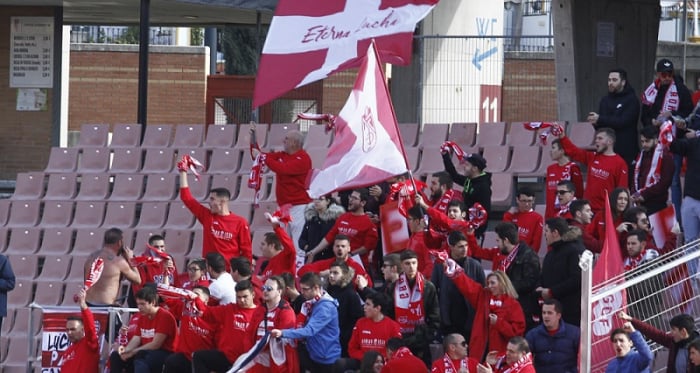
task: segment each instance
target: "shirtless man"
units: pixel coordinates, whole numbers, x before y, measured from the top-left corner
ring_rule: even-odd
[[[136,268],[131,266],[131,260],[133,257],[133,252],[131,249],[124,247],[122,231],[117,228],[111,228],[105,232],[103,246],[103,248],[92,253],[88,257],[84,266],[84,275],[87,279],[92,262],[100,256],[104,261],[104,268],[101,276],[97,282],[87,291],[86,300],[87,304],[91,306],[96,306],[115,305],[118,296],[120,285],[120,278],[122,275],[133,284],[137,285],[141,284],[141,278]]]

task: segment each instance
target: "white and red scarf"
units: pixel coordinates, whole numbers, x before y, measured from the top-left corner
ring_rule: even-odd
[[[640,192],[654,185],[660,181],[661,175],[661,170],[664,148],[662,144],[658,143],[652,153],[652,158],[650,168],[645,180],[644,185],[640,186],[638,181],[640,172],[643,154],[643,150],[638,156],[635,163],[634,174],[635,191]]]
[[[657,250],[648,248],[646,248],[639,253],[639,254],[634,257],[629,257],[625,258],[624,263],[624,270],[628,271],[632,270],[645,263],[659,257],[659,254]]]
[[[416,194],[420,194],[425,199],[426,199],[422,192],[427,186],[423,181],[413,179],[413,181],[409,180],[393,183],[390,187],[388,195],[391,201],[398,201],[398,209],[400,214],[405,217],[409,216],[407,211],[415,205],[415,198]]]
[[[674,80],[667,90],[661,107],[659,112],[672,111],[676,111],[679,106],[679,99],[678,90]],[[649,85],[643,93],[641,98],[643,104],[649,106],[653,105],[658,94],[658,87],[661,82],[657,79]]]
[[[526,130],[535,131],[542,129],[544,130],[539,134],[539,136],[542,145],[547,145],[547,139],[550,133],[555,137],[559,137],[564,130],[562,126],[556,122],[524,122],[523,125]]]
[[[400,324],[402,334],[410,334],[414,332],[416,326],[423,323],[424,319],[423,294],[424,290],[424,281],[423,276],[420,272],[416,276],[414,287],[411,289],[408,278],[402,273],[396,283],[394,291],[395,307],[395,311],[396,321]]]
[[[499,270],[505,273],[508,269],[514,260],[517,255],[519,248],[519,244],[514,247],[514,249],[499,263],[498,270]]]
[[[527,353],[512,365],[510,366],[506,366],[505,355],[499,358],[497,365],[498,369],[497,368],[497,373],[517,373],[521,371],[525,368],[529,366],[533,365],[532,358],[532,353]]]
[[[454,198],[455,191],[452,189],[448,189],[450,190],[445,191],[442,195],[435,203],[432,207],[445,214],[447,214],[447,210],[449,202]]]
[[[441,145],[440,150],[443,155],[447,153],[451,150],[454,152],[460,162],[464,161],[464,159],[469,156],[468,155],[464,153],[464,152],[459,145],[452,141],[446,141]]]
[[[334,299],[323,289],[321,294],[316,296],[313,298],[308,300],[303,303],[299,314],[298,314],[296,319],[297,323],[297,328],[303,327],[305,324],[308,318],[312,312],[313,307],[316,303],[322,299],[333,301]]]
[[[446,352],[443,357],[444,371],[446,373],[458,373],[464,371],[468,371],[468,358],[466,357],[460,360],[459,367],[455,367],[453,361]]]
[[[250,146],[251,158],[253,159],[253,163],[249,174],[248,183],[247,182],[248,187],[255,190],[254,200],[253,202],[255,207],[259,206],[259,202],[261,197],[262,175],[266,170],[266,158],[267,154],[262,152],[257,144],[251,144]],[[253,158],[253,148],[259,151],[257,156]]]
[[[199,181],[201,176],[199,170],[204,170],[204,167],[202,163],[196,159],[186,154],[182,158],[177,164],[178,170],[186,173],[191,172],[194,174],[196,181]]]

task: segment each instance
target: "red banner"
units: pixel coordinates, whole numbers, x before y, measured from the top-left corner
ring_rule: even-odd
[[[406,248],[409,240],[407,219],[399,212],[398,201],[390,201],[380,206],[381,235],[383,250],[383,256],[391,253],[400,251]]]
[[[81,312],[78,310],[44,310],[43,315],[43,324],[41,346],[41,367],[43,373],[58,373],[62,370],[58,365],[63,353],[69,345],[69,341],[66,332],[66,324],[68,316],[74,316],[81,317]],[[98,337],[101,345],[104,341],[104,331],[109,319],[107,311],[93,311]]]

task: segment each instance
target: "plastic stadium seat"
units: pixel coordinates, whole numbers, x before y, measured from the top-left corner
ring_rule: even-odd
[[[229,204],[229,210],[233,213],[242,217],[248,221],[251,221],[252,209],[252,203],[248,202],[230,201]]]
[[[492,176],[492,207],[507,207],[511,206],[513,201],[514,187],[513,175],[509,173],[494,173]]]
[[[60,306],[67,307],[76,307],[76,303],[73,299],[73,295],[76,294],[83,285],[84,282],[82,278],[82,266],[86,258],[87,257],[79,257],[80,263],[74,267],[78,268],[81,272],[77,274],[78,278],[71,275],[64,282],[65,288],[64,292],[65,294],[62,299]],[[75,262],[76,258],[72,261]]]
[[[240,165],[237,171],[238,174],[241,174],[248,175],[252,167],[254,160],[250,157],[250,153],[246,150],[241,155],[240,160]]]
[[[327,147],[310,147],[305,149],[309,155],[311,159],[312,163],[312,168],[321,169],[327,157],[328,149]]]
[[[41,245],[39,249],[39,254],[46,255],[64,255],[69,253],[72,248],[73,230],[69,228],[45,228],[43,232],[43,237]]]
[[[433,174],[434,172],[443,171],[444,167],[439,147],[425,147],[421,153],[421,157],[418,168],[414,171],[417,176]],[[412,165],[413,168],[416,165]]]
[[[146,148],[161,148],[170,146],[172,135],[173,129],[173,125],[146,125],[146,128],[141,147]]]
[[[209,193],[210,187],[211,176],[206,174],[201,174],[199,180],[196,180],[193,174],[187,174],[189,188],[192,195],[196,200],[203,201],[208,200],[210,192]],[[178,196],[179,194],[179,188],[178,190]]]
[[[110,144],[110,148],[131,148],[140,146],[141,138],[141,124],[114,124],[112,136]]]
[[[203,253],[202,249],[203,241],[203,232],[201,226],[199,226],[194,229],[194,235],[192,243],[192,247],[190,251],[189,258],[199,258],[203,257],[202,253]]]
[[[16,179],[15,190],[11,198],[13,200],[34,200],[39,199],[43,196],[45,187],[45,180],[44,173],[38,172],[29,172],[27,173],[18,173]]]
[[[440,123],[438,124],[424,124],[420,137],[419,141],[418,146],[422,148],[425,147],[439,147],[446,141],[449,130],[449,123]]]
[[[264,201],[259,203],[259,207],[255,208],[253,212],[253,218],[250,224],[250,231],[272,231],[272,227],[269,223],[264,216],[264,212],[274,213],[278,207],[276,202]]]
[[[535,131],[526,130],[523,125],[523,122],[511,122],[509,131],[507,136],[507,140],[506,144],[513,146],[520,146],[533,145],[537,132]]]
[[[50,153],[49,160],[44,172],[49,173],[56,173],[73,172],[77,169],[78,157],[79,148],[65,148],[53,147]]]
[[[141,198],[142,201],[166,201],[174,199],[176,195],[176,178],[180,176],[171,174],[167,175],[161,174],[163,175],[151,175],[148,177],[144,192]]]
[[[304,144],[304,149],[315,148],[327,148],[330,144],[332,140],[333,136],[333,130],[326,134],[325,125],[310,125],[308,128]]]
[[[187,229],[180,229],[170,228],[165,230],[164,235],[167,252],[171,254],[174,258],[187,256],[191,250],[192,244],[193,230]],[[183,271],[184,269],[180,266],[179,270]]]
[[[448,140],[452,141],[456,143],[461,147],[470,147],[475,145],[477,124],[472,122],[473,123],[453,123],[451,126],[450,131],[448,135]]]
[[[476,140],[476,145],[482,148],[489,146],[498,145],[504,145],[505,133],[506,127],[505,122],[494,122],[492,123],[481,123],[478,128],[478,132]]]
[[[13,307],[24,307],[28,305],[32,300],[32,292],[33,282],[32,280],[20,279],[18,278],[15,283],[15,288],[7,294],[7,302],[8,308]],[[24,354],[26,357],[26,344],[25,346]],[[14,262],[13,264],[12,264],[14,269]]]
[[[212,174],[228,174],[236,172],[239,166],[241,156],[250,158],[248,151],[242,152],[240,150],[227,148],[222,148],[220,149],[214,149],[209,163],[207,173]]]
[[[248,151],[250,144],[250,138],[249,125],[240,125],[237,140],[234,149],[243,150]],[[269,124],[257,124],[256,137],[258,145],[262,147],[267,141],[268,132]]]
[[[144,202],[141,207],[139,220],[137,226],[143,229],[152,229],[161,228],[165,223],[168,210],[168,202]]]
[[[2,226],[6,224],[8,220],[10,211],[10,208],[12,203],[10,199],[0,199],[0,226]]]
[[[16,335],[9,339],[9,343],[6,357],[3,363],[3,372],[9,373],[9,369],[23,368],[25,372],[29,371],[27,369],[29,361],[27,354],[28,354],[28,348],[31,338],[27,335]]]
[[[270,201],[277,201],[276,194],[276,190],[277,178],[275,174],[272,174],[268,179],[263,181],[265,187],[261,191],[261,200]],[[266,190],[269,190],[269,192],[266,196]]]
[[[264,239],[265,233],[268,233],[264,231],[254,231],[252,235],[251,243],[252,251],[252,255],[261,258],[260,261],[262,258],[262,252],[260,246]]]
[[[231,148],[235,145],[238,129],[236,125],[209,125],[206,130],[206,135],[204,145],[205,148]]]
[[[103,247],[104,234],[106,230],[105,228],[88,228],[86,229],[80,229],[76,230],[76,234],[75,241],[71,255],[74,256],[73,263],[77,263],[75,256],[85,256]],[[82,269],[80,272],[82,279]],[[70,272],[74,272],[72,268]],[[80,263],[84,263],[84,259],[83,262],[77,262]]]
[[[515,145],[513,149],[510,166],[507,171],[516,174],[531,174],[539,167],[541,147],[537,145],[529,146],[519,146]]]
[[[143,229],[138,229],[135,233],[133,250],[134,249],[136,255],[140,255],[146,247],[146,243],[147,244],[150,237],[154,235],[159,235],[163,236],[163,230],[157,229],[153,230]],[[168,244],[166,240],[166,249]]]
[[[30,280],[34,279],[38,274],[39,263],[38,262],[39,256],[30,254],[16,255],[7,255],[11,263],[13,271],[17,279]]]
[[[12,328],[16,318],[16,314],[15,309],[7,309],[7,316],[3,319],[2,326],[0,330],[0,335],[8,335]],[[6,356],[5,351],[6,346],[2,345],[2,340],[0,340],[0,363],[5,356]]]
[[[36,283],[35,294],[33,303],[43,306],[55,306],[59,305],[64,294],[64,288],[62,283],[57,281],[41,281]],[[72,297],[72,293],[67,292],[65,296]]]
[[[77,200],[106,200],[110,192],[110,180],[111,176],[108,174],[90,174],[88,175],[82,175],[80,186],[78,193],[74,199]]]
[[[41,228],[18,228],[10,230],[10,239],[5,252],[6,255],[28,255],[36,252],[39,248],[41,237]]]
[[[174,149],[158,148],[146,150],[144,162],[141,172],[146,174],[159,173],[170,173],[174,167],[176,157]]]
[[[247,182],[247,175],[242,175],[240,185],[237,196],[236,194],[235,201],[253,202],[255,195],[255,190],[248,187]],[[262,180],[262,185],[260,190],[261,192],[261,200],[264,200],[266,198],[267,186],[267,181],[264,176]]]
[[[9,217],[7,224],[8,227],[33,227],[39,223],[41,202],[37,200],[26,201],[14,201],[11,205]]]
[[[487,160],[487,165],[485,170],[492,173],[497,172],[503,172],[508,166],[510,159],[510,146],[489,146],[484,148],[483,157]]]
[[[204,139],[205,125],[182,125],[177,125],[175,128],[175,135],[171,146],[176,148],[185,147],[201,147]]]
[[[110,173],[135,173],[140,171],[142,162],[142,156],[143,154],[140,148],[117,148],[113,150],[113,155],[111,164],[109,170]]]
[[[45,196],[42,198],[45,200],[70,200],[76,195],[77,189],[77,175],[73,173],[68,174],[50,174],[48,180],[46,192]]]
[[[226,175],[223,174],[219,175],[213,175],[211,183],[211,188],[224,188],[228,189],[231,194],[231,200],[235,199],[238,186],[240,181],[240,177],[236,175]],[[241,187],[247,187],[247,186],[241,183]]]
[[[278,123],[274,124],[270,124],[267,139],[265,146],[268,150],[282,150],[284,145],[284,140],[288,132],[294,130],[299,131],[300,127],[299,123]]]
[[[105,172],[109,169],[111,153],[108,148],[86,148],[81,153],[79,159],[77,171],[81,173],[98,173]]]
[[[67,283],[73,282],[74,283],[79,282],[81,287],[83,285],[84,271],[84,267],[90,253],[98,250],[102,246],[98,246],[88,251],[80,253],[74,253],[70,255],[72,259],[70,268],[67,276],[64,281],[66,282],[66,289],[70,291],[70,290],[77,291],[78,287],[75,287]],[[69,305],[74,307],[75,303],[71,298]]]
[[[123,240],[125,247],[127,247],[132,248],[133,246],[135,233],[135,229],[133,228],[126,228],[122,229]]]
[[[42,281],[63,281],[68,275],[69,270],[70,272],[71,258],[72,257],[64,255],[45,255],[39,278]]]
[[[18,310],[7,330],[7,334],[3,333],[2,335],[22,336],[28,336],[26,335],[37,336],[40,332],[42,327],[41,322],[42,311],[39,309],[34,309],[28,312],[30,310]],[[33,322],[32,331],[29,330],[30,316],[33,317]],[[5,324],[7,319],[3,321],[3,332],[5,331]],[[26,371],[22,371],[22,373],[26,373]],[[73,303],[74,307],[75,303]],[[25,354],[26,356],[26,349]]]
[[[143,193],[144,183],[144,175],[140,174],[117,174],[114,179],[114,183],[112,192],[109,198],[112,201],[134,201],[139,199]]]
[[[415,146],[417,141],[420,128],[418,123],[398,123],[399,131],[405,147],[411,147]]]
[[[179,161],[182,157],[182,156],[186,154],[195,159],[199,161],[204,165],[204,169],[208,168],[207,167],[208,161],[208,153],[207,149],[203,148],[178,148],[177,151],[176,161]]]
[[[101,226],[105,215],[105,202],[85,201],[76,202],[74,218],[71,227],[76,228],[96,228]]]
[[[66,227],[71,224],[71,219],[73,215],[73,202],[69,201],[45,201],[41,222],[41,227]]]
[[[109,124],[82,124],[80,130],[80,135],[77,143],[77,147],[81,148],[94,147],[106,147],[107,145],[109,133]]]
[[[181,202],[172,201],[170,205],[168,212],[166,223],[163,225],[168,229],[178,228],[181,229],[187,229],[192,228],[195,222],[195,218],[191,211]]]
[[[111,227],[128,228],[134,226],[136,213],[136,202],[108,202],[106,209],[105,218],[102,224],[105,227]]]
[[[595,136],[595,129],[590,123],[586,122],[580,122],[576,123],[572,123],[567,126],[567,130],[568,136],[574,144],[582,148],[587,149],[592,149],[594,144]]]

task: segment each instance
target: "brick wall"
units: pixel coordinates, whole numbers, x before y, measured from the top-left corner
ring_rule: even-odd
[[[138,75],[138,45],[113,45],[71,44],[70,69],[69,130],[77,132],[84,123],[135,123],[137,119]],[[205,120],[206,60],[205,47],[194,47],[151,46],[149,57],[148,94],[148,124],[203,124]]]
[[[557,119],[557,114],[555,66],[553,54],[535,53],[513,53],[506,55],[504,67],[504,76],[502,91],[504,105],[502,111],[502,120],[506,122],[517,121],[552,121]]]

